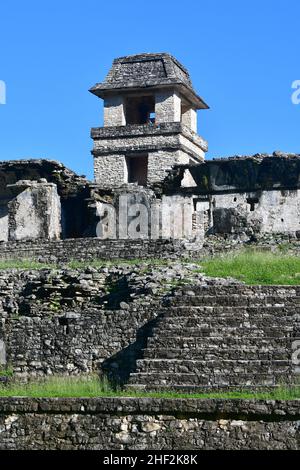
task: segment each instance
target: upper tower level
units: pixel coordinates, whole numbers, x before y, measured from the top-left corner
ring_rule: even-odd
[[[119,186],[127,182],[136,182],[143,185],[148,185],[162,180],[173,165],[180,163],[196,163],[202,161],[208,145],[197,133],[197,109],[208,109],[207,105],[194,91],[188,72],[174,57],[166,53],[141,54],[114,59],[111,69],[103,82],[96,85],[89,90],[104,101],[104,127],[91,129],[94,142],[95,181],[104,186]]]

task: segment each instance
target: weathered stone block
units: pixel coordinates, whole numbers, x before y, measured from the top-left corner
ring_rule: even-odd
[[[17,194],[13,200],[9,203],[9,240],[38,239],[56,239],[60,238],[61,230],[61,208],[60,199],[57,193],[57,188],[55,184],[44,181],[28,181],[21,180],[15,184],[8,186]]]

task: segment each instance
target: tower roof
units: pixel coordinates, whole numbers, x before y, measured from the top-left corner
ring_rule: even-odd
[[[131,91],[148,88],[168,88],[173,87],[181,92],[192,105],[198,109],[208,109],[208,105],[195,92],[188,72],[185,67],[181,64],[171,55],[167,53],[145,53],[136,55],[127,56],[114,59],[113,64],[103,83],[98,83],[90,89],[90,92],[101,98],[103,98],[112,92]]]

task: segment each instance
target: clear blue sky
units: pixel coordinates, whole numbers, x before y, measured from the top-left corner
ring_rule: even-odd
[[[0,2],[0,80],[5,81],[7,88],[7,105],[0,105],[0,160],[26,158],[49,158],[58,160],[79,173],[92,177],[92,165],[90,127],[102,126],[102,105],[100,100],[88,92],[88,88],[105,77],[114,57],[144,52],[169,52],[179,59],[189,70],[196,90],[210,106],[211,110],[199,112],[198,132],[210,142],[208,157],[271,152],[277,149],[300,153],[300,107],[291,103],[292,81],[300,79],[299,57],[300,53],[300,0],[154,0],[143,2],[139,0],[52,0]]]

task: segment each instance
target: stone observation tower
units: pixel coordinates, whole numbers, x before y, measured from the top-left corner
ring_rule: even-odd
[[[115,188],[126,183],[137,183],[143,186],[148,186],[161,181],[167,176],[167,171],[177,164],[195,164],[203,161],[208,143],[197,134],[197,109],[208,109],[207,104],[195,93],[187,70],[171,55],[164,53],[142,54],[118,58],[114,62],[104,82],[97,84],[89,90],[104,101],[104,127],[92,129],[91,134],[94,141],[93,149],[95,182],[103,188]]]

